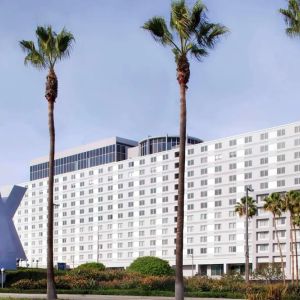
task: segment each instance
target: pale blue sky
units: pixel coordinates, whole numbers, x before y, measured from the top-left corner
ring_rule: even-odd
[[[39,71],[23,65],[24,55],[17,44],[20,39],[34,39],[35,26],[51,24],[57,32],[64,26],[74,34],[76,41],[71,57],[57,66],[57,74],[59,81],[59,95],[56,106],[57,151],[115,135],[138,140],[150,135],[178,133],[178,91],[174,60],[171,51],[154,43],[149,34],[139,28],[146,20],[155,15],[169,16],[170,0],[55,0],[48,1],[34,0],[0,0],[0,80],[1,84],[0,153],[0,186],[29,180],[29,161],[36,157],[48,155],[47,105],[44,96],[45,71]],[[286,6],[286,0],[205,0],[211,21],[222,23],[230,28],[231,34],[219,43],[216,48],[203,63],[192,62],[191,67],[191,76],[188,93],[188,134],[208,140],[299,120],[299,99],[300,39],[291,40],[284,33],[285,24],[277,9]]]

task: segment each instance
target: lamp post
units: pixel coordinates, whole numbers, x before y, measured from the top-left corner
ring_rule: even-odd
[[[192,278],[194,275],[194,262],[193,249],[191,249],[191,253],[189,254],[188,254],[192,259]]]
[[[99,226],[98,224],[97,231],[97,263],[99,263]]]
[[[249,284],[249,235],[248,231],[249,223],[248,224],[249,218],[248,196],[248,193],[254,191],[251,185],[247,185],[245,186],[246,198],[245,208],[246,222],[245,226],[246,228],[246,240],[245,259],[245,279],[247,284]]]
[[[3,290],[4,280],[4,272],[5,270],[2,266],[1,271],[1,286]]]

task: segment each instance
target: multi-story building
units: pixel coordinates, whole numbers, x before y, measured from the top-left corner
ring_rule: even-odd
[[[126,267],[137,257],[146,255],[157,256],[169,261],[171,265],[175,264],[175,252],[178,169],[178,137],[164,136],[146,139],[139,143],[121,138],[114,138],[56,154],[55,171],[54,262],[64,262],[73,267],[89,261],[100,261],[109,267]],[[185,274],[198,273],[215,276],[230,271],[244,268],[245,220],[235,214],[235,205],[245,194],[245,185],[252,185],[254,192],[249,195],[258,200],[258,215],[250,221],[250,260],[254,269],[259,263],[279,262],[280,258],[275,237],[272,216],[262,209],[262,200],[268,194],[275,191],[282,192],[300,188],[300,122],[205,142],[195,138],[188,138],[186,165],[185,222],[184,237],[184,266]],[[30,264],[42,266],[46,266],[47,182],[48,166],[47,157],[32,161],[30,168],[30,180],[26,185],[28,190],[15,216],[14,220]],[[288,215],[283,215],[276,220],[286,265],[286,275],[290,276],[290,257],[289,222]],[[300,242],[298,248],[300,254]]]

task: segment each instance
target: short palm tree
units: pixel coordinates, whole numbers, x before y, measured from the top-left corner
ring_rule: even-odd
[[[185,163],[186,133],[186,91],[190,76],[190,71],[189,56],[195,58],[200,61],[204,56],[208,55],[208,50],[212,49],[221,36],[228,32],[227,28],[219,24],[211,23],[208,20],[206,14],[207,9],[201,1],[197,1],[191,10],[187,5],[184,0],[177,0],[172,2],[171,6],[170,23],[169,29],[164,18],[156,16],[147,21],[143,26],[144,29],[150,32],[156,42],[164,46],[169,46],[174,54],[177,67],[177,80],[179,84],[180,92],[180,134],[179,157],[179,173],[178,196],[177,226],[176,247],[176,267],[175,296],[176,300],[184,299],[183,274],[183,239],[184,217],[184,185]]]
[[[286,9],[280,9],[279,12],[283,15],[285,22],[287,26],[286,31],[287,35],[292,36],[290,37],[295,37],[300,35],[300,0],[289,0],[288,3],[288,8]]]
[[[54,209],[53,196],[54,174],[55,141],[54,112],[54,104],[56,100],[58,91],[58,81],[54,69],[57,62],[69,56],[70,51],[74,38],[72,34],[64,29],[58,34],[52,30],[51,26],[46,27],[37,27],[36,32],[37,42],[36,46],[33,41],[28,41],[24,40],[20,41],[20,45],[26,54],[25,60],[24,61],[25,65],[29,64],[38,69],[48,69],[48,74],[46,80],[46,86],[45,97],[48,103],[48,118],[50,138],[49,168],[48,191],[48,214],[47,237],[47,300],[57,299],[57,297],[54,280],[53,257],[53,213]]]
[[[283,203],[281,195],[276,192],[271,194],[264,198],[264,203],[265,201],[264,208],[265,210],[270,212],[273,216],[273,222],[275,229],[275,233],[277,241],[278,248],[280,252],[281,264],[281,270],[282,270],[284,285],[285,283],[285,273],[283,257],[281,245],[279,239],[276,221],[276,217],[280,217],[282,213],[282,205]]]
[[[294,225],[293,221],[295,217],[295,208],[299,200],[299,192],[293,190],[288,192],[284,195],[282,210],[285,212],[289,212],[290,216],[290,236],[291,244],[290,242],[291,256],[291,262],[292,278],[292,282],[294,285],[295,275],[295,271],[294,273],[295,266],[296,264],[296,279],[297,285],[299,284],[298,275],[298,258],[299,257],[295,256],[295,251],[297,254],[297,249],[294,249],[297,247],[297,243],[295,246],[296,231],[294,229]],[[293,234],[293,230],[294,232],[294,237]]]
[[[241,217],[246,216],[247,214],[247,203],[248,205],[248,218],[251,218],[256,215],[257,211],[257,207],[256,203],[253,198],[248,196],[249,197],[242,197],[240,201],[235,206],[235,212]],[[249,234],[247,224],[246,222],[245,239],[246,244],[245,259],[245,275],[247,284],[248,284],[249,278],[249,251],[248,247],[249,243]]]
[[[296,282],[298,288],[299,286],[299,270],[298,255],[298,251],[297,232],[297,226],[299,230],[300,214],[300,192],[296,190],[293,205],[293,221],[292,219],[294,236],[295,248],[295,253],[296,273]]]

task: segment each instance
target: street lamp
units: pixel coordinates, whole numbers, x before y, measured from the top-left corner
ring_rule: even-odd
[[[2,266],[1,271],[1,286],[3,290],[4,278],[4,272],[5,270]]]
[[[249,236],[248,229],[249,225],[248,223],[249,215],[248,198],[249,198],[248,193],[254,191],[251,185],[247,185],[245,186],[246,198],[245,208],[246,220],[246,240],[245,259],[245,278],[247,285],[249,282]]]
[[[194,275],[194,260],[193,249],[191,249],[191,252],[187,255],[190,256],[192,259],[192,278]]]
[[[99,261],[99,225],[97,228],[97,264]]]

